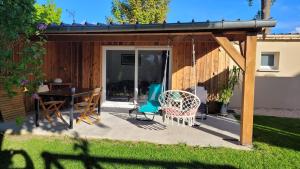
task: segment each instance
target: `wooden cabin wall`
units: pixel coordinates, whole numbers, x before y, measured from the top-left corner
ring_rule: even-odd
[[[87,36],[79,38],[69,37],[60,38],[54,37],[49,39],[46,46],[47,52],[44,62],[44,68],[46,79],[50,81],[57,77],[62,78],[64,82],[71,82],[75,87],[92,88],[101,86],[102,72],[102,46],[167,46],[169,37],[163,36],[157,36],[139,37],[141,36],[125,37],[116,36],[108,37],[108,36],[99,38],[95,37],[85,37]],[[195,44],[197,64],[196,69],[197,83],[205,86],[208,90],[209,96],[209,100],[215,100],[218,92],[220,90],[227,80],[229,63],[229,58],[216,42],[211,39],[198,38]],[[190,39],[179,37],[173,37],[173,41],[169,44],[172,48],[172,89],[182,89],[184,90],[194,86],[195,82],[194,75],[192,69],[192,44]]]
[[[46,45],[46,55],[44,58],[44,62],[43,69],[47,80],[51,81],[56,78],[62,78],[64,82],[71,82],[75,87],[90,88],[99,87],[101,83],[101,59],[102,61],[101,52],[101,47],[99,42],[78,42],[58,41],[60,42],[52,41],[48,41]]]
[[[228,78],[228,73],[230,61],[230,57],[225,52],[216,42],[212,41],[205,42],[196,42],[195,44],[196,72],[196,76],[194,75],[194,71],[192,65],[192,42],[176,43],[173,48],[173,53],[172,76],[172,89],[178,89],[185,90],[194,86],[196,83],[205,87],[208,91],[209,95],[207,100],[216,100],[218,96],[218,92],[222,89]],[[195,82],[195,76],[197,81]]]

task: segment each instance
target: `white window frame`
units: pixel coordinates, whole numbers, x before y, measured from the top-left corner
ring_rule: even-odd
[[[280,59],[279,57],[280,53],[278,52],[261,52],[260,56],[259,65],[260,63],[259,70],[260,71],[279,71],[279,59]],[[274,66],[265,66],[261,65],[262,57],[262,55],[273,55],[274,57]]]
[[[134,99],[137,100],[138,94],[138,51],[147,50],[169,50],[169,68],[168,72],[169,76],[169,83],[168,87],[171,88],[172,80],[172,47],[170,46],[103,46],[102,49],[102,92],[102,99],[104,103],[106,100],[106,58],[107,50],[130,50],[135,51],[135,59],[134,86]]]

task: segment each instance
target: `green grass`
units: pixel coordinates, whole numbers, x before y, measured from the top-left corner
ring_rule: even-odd
[[[27,168],[62,168],[66,169],[87,168],[230,168],[272,168],[292,169],[300,167],[300,119],[295,119],[261,116],[254,117],[254,150],[248,151],[237,150],[225,148],[208,148],[192,147],[181,144],[179,145],[161,145],[146,143],[125,142],[104,140],[87,140],[68,138],[40,137],[32,136],[5,136],[2,140],[2,148],[0,152],[0,168],[19,167],[24,168],[27,163]]]

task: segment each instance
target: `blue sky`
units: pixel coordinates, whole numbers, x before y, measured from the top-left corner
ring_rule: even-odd
[[[175,22],[179,21],[184,22],[188,22],[195,18],[195,21],[218,20],[222,19],[229,20],[244,19],[242,20],[253,19],[253,18],[260,6],[260,0],[254,0],[254,5],[250,8],[246,0],[171,0],[170,6],[170,10],[168,15],[167,22]],[[81,23],[87,21],[93,23],[100,22],[105,23],[105,16],[110,16],[111,2],[113,0],[55,0],[57,6],[63,8],[62,21],[65,23],[72,23],[72,17],[65,10],[75,11],[75,18],[76,22]],[[277,27],[273,29],[273,33],[286,33],[298,31],[300,34],[300,0],[276,0],[276,3],[272,7],[271,13],[272,17],[278,21]],[[37,0],[38,3],[45,3],[47,0]]]

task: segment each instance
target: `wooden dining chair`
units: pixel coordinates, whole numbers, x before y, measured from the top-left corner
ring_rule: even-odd
[[[54,100],[46,101],[45,98],[38,97],[41,106],[44,117],[51,123],[52,123],[52,118],[50,118],[54,115],[58,118],[60,118],[63,122],[67,122],[63,119],[60,109],[63,105],[65,103],[65,99],[64,101],[56,101]],[[49,91],[49,87],[46,85],[41,85],[40,87],[39,85],[38,93],[42,92],[46,92]]]
[[[93,124],[92,119],[92,118],[97,120],[95,121],[99,121],[100,119],[99,114],[98,116],[97,110],[95,110],[98,105],[101,98],[101,88],[95,88],[92,93],[85,101],[75,104],[74,106],[76,110],[83,110],[79,117],[77,118],[76,123],[83,121],[91,125]]]

